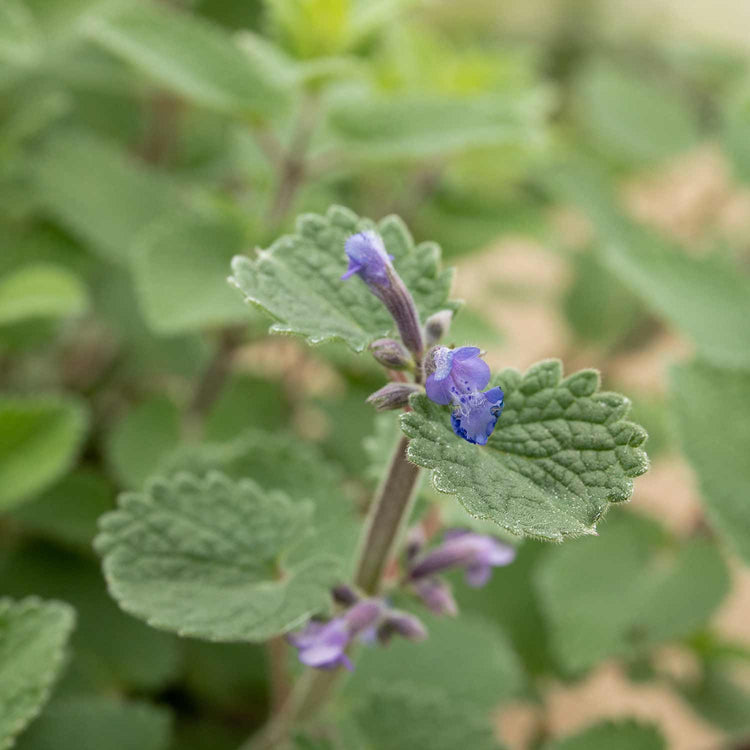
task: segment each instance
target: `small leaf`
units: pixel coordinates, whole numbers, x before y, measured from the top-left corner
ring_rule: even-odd
[[[35,264],[26,266],[0,279],[0,325],[35,318],[51,318],[75,316],[82,314],[88,306],[87,292],[78,277],[65,268],[50,264]]]
[[[439,491],[455,495],[471,515],[493,521],[512,533],[559,541],[566,537],[592,533],[611,503],[629,500],[633,487],[633,478],[646,472],[648,461],[641,447],[647,436],[642,428],[624,419],[630,402],[618,393],[598,392],[599,374],[592,370],[583,370],[563,380],[561,362],[551,359],[534,365],[524,376],[514,370],[506,370],[492,381],[505,390],[505,408],[487,447],[476,447],[453,434],[448,411],[422,396],[412,397],[413,411],[402,416],[402,430],[410,437],[409,460],[433,471],[433,483]]]
[[[709,664],[704,666],[704,672],[695,684],[677,685],[678,690],[696,712],[705,719],[731,735],[739,738],[746,737],[750,729],[750,693],[740,681],[735,679],[722,666]]]
[[[17,602],[7,599],[0,599],[0,750],[13,746],[13,739],[39,712],[47,699],[52,685],[59,674],[63,665],[66,644],[74,625],[75,611],[67,604],[52,601],[44,602],[34,597]]]
[[[166,750],[170,744],[170,717],[167,711],[144,702],[127,702],[104,696],[83,696],[58,699],[52,702],[38,719],[20,738],[16,746],[17,750]]]
[[[268,249],[259,252],[255,261],[240,255],[233,260],[231,282],[241,290],[247,300],[265,310],[278,321],[271,328],[271,332],[303,335],[314,345],[329,340],[343,340],[355,351],[363,351],[372,340],[388,335],[393,330],[393,323],[384,307],[370,292],[362,280],[357,277],[345,282],[340,279],[347,266],[344,244],[349,235],[367,228],[377,228],[383,238],[388,252],[394,256],[394,266],[413,295],[422,319],[441,309],[456,308],[456,304],[447,302],[453,271],[439,269],[440,249],[433,243],[415,244],[404,223],[396,216],[388,216],[376,225],[339,206],[332,206],[325,215],[306,214],[298,218],[295,234],[282,237]]]
[[[226,283],[227,267],[233,256],[244,248],[245,242],[241,228],[226,221],[178,214],[152,224],[137,237],[132,252],[132,264],[136,288],[145,319],[153,331],[163,335],[175,334],[249,319],[249,312],[235,296],[228,292]]]
[[[235,483],[215,472],[203,481],[183,473],[170,480],[154,480],[143,493],[122,495],[118,510],[103,517],[95,546],[104,558],[104,571],[112,594],[123,609],[157,627],[186,635],[221,641],[260,641],[289,630],[329,606],[329,590],[338,577],[337,560],[323,553],[312,557],[296,554],[309,527],[312,505],[293,504],[280,492],[263,492],[250,480]]]
[[[67,470],[74,460],[85,432],[88,415],[80,403],[71,399],[48,396],[32,397],[5,397],[0,398],[0,423],[3,427],[0,439],[0,510],[5,510],[43,490]]]
[[[474,750],[500,750],[500,745],[495,738],[489,720],[470,705],[458,704],[434,686],[425,686],[416,691],[413,685],[374,682],[370,687],[370,692],[366,699],[361,700],[354,710],[354,719],[358,729],[366,743],[365,747],[380,750],[403,750],[407,748],[428,748],[432,750],[455,750],[459,748],[470,748]]]
[[[107,445],[107,454],[115,473],[126,488],[139,488],[155,471],[162,461],[178,446],[180,434],[180,415],[177,407],[167,396],[156,396],[134,407],[117,423],[108,438]]]
[[[543,750],[605,750],[661,750],[666,750],[666,742],[656,726],[636,723],[632,720],[620,720],[616,722],[607,721],[595,725],[578,734],[546,744]]]
[[[747,492],[750,485],[750,464],[748,460],[747,449],[750,444],[750,372],[720,369],[700,362],[675,367],[671,374],[672,403],[684,452],[698,475],[703,501],[711,524],[731,545],[746,563],[750,564],[750,504],[747,500]]]
[[[141,3],[118,9],[113,13],[91,18],[87,30],[91,38],[108,50],[138,68],[164,87],[197,104],[223,113],[246,117],[250,115],[266,116],[284,102],[284,89],[268,75],[269,68],[254,65],[250,57],[242,53],[230,36],[217,27],[187,13]]]

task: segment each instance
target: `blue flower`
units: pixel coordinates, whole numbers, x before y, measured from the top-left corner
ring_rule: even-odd
[[[393,256],[387,253],[382,239],[375,231],[367,230],[351,236],[346,240],[345,250],[349,260],[349,266],[341,278],[345,280],[357,273],[371,287],[391,287],[389,270],[393,271],[391,263]]]
[[[488,581],[493,567],[509,565],[515,558],[515,549],[492,536],[479,534],[463,529],[454,529],[446,532],[443,543],[432,550],[413,564],[409,572],[409,577],[417,586],[418,592],[420,580],[431,580],[436,573],[455,568],[464,568],[466,572],[466,582],[472,587],[480,587]]]
[[[490,382],[490,367],[480,357],[480,349],[476,347],[463,347],[453,350],[443,347],[437,347],[433,354],[434,371],[428,377],[425,385],[428,398],[441,405],[453,404],[455,408],[451,416],[452,427],[456,434],[469,442],[481,445],[485,445],[493,431],[503,408],[503,390],[497,386],[485,392],[481,390]]]

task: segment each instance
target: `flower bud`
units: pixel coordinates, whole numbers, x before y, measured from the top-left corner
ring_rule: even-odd
[[[458,608],[449,586],[442,581],[436,578],[424,578],[414,582],[414,587],[417,593],[427,607],[435,614],[454,616],[458,614]]]
[[[352,588],[344,584],[335,586],[332,590],[332,596],[337,603],[346,606],[350,606],[356,603],[360,599],[356,593]]]
[[[408,405],[409,395],[423,390],[420,386],[409,383],[401,383],[391,382],[372,394],[367,398],[367,402],[373,405],[377,411],[382,411],[398,409],[402,408]]]
[[[428,317],[425,323],[425,343],[428,348],[438,343],[449,331],[453,316],[453,311],[446,309],[438,312]]]
[[[382,239],[376,231],[367,230],[348,237],[345,249],[350,264],[342,277],[344,281],[356,273],[365,282],[372,293],[385,305],[395,322],[404,345],[419,360],[422,356],[424,348],[423,336],[415,303],[412,296],[391,263],[392,257],[387,253]]]
[[[377,634],[378,640],[382,643],[388,643],[394,635],[398,634],[407,639],[413,641],[419,641],[424,640],[427,636],[427,632],[421,621],[416,617],[408,613],[397,610],[391,610],[385,617],[378,629]]]
[[[376,360],[382,365],[391,370],[403,370],[413,368],[414,362],[412,357],[400,341],[393,339],[384,338],[374,341],[370,346],[371,352]]]

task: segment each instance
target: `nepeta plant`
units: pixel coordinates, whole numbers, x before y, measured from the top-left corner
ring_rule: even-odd
[[[250,475],[236,483],[215,472],[204,479],[184,473],[122,498],[119,510],[104,517],[97,543],[111,591],[123,608],[155,626],[214,640],[258,641],[282,636],[308,670],[250,747],[271,747],[284,742],[293,728],[319,714],[343,673],[357,669],[358,651],[382,648],[397,639],[416,642],[431,638],[423,615],[459,616],[448,573],[462,570],[468,587],[484,587],[496,567],[511,565],[515,559],[514,535],[556,540],[592,532],[610,504],[629,499],[633,478],[647,470],[643,429],[625,419],[629,401],[618,394],[598,391],[599,374],[589,369],[563,379],[559,361],[543,361],[524,374],[508,369],[493,378],[478,346],[450,343],[450,322],[461,306],[448,300],[451,273],[440,269],[438,247],[429,243],[415,245],[403,222],[391,216],[376,224],[335,206],[325,216],[305,215],[298,220],[297,231],[250,257],[236,256],[230,281],[250,301],[276,318],[271,331],[302,335],[312,343],[338,339],[359,353],[369,349],[389,381],[367,399],[379,411],[402,410],[402,430],[362,527],[355,555],[329,545],[324,528],[316,531],[315,509],[296,498],[260,491]],[[423,469],[430,470],[435,489],[455,496],[469,513],[464,524],[429,530],[414,505]],[[470,516],[490,521],[495,531],[472,529]]]

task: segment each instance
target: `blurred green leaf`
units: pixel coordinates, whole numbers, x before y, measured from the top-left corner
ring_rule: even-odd
[[[85,287],[78,277],[64,268],[50,264],[31,264],[0,278],[0,325],[31,318],[46,317],[65,317],[81,315],[88,308],[88,295]]]
[[[716,368],[700,362],[674,367],[671,373],[672,404],[677,424],[677,429],[685,454],[697,473],[706,512],[713,527],[746,562],[750,564],[750,506],[747,501],[747,488],[750,482],[750,465],[747,459],[747,447],[750,443],[750,373]]]
[[[349,38],[352,0],[266,0],[265,3],[269,19],[274,30],[286,48],[300,58],[307,58],[323,56],[341,52],[348,46]]]
[[[224,221],[177,215],[154,223],[138,236],[132,251],[134,279],[145,319],[151,328],[159,334],[174,334],[248,320],[251,314],[227,285],[228,268],[232,257],[245,248],[245,239],[240,227]]]
[[[411,398],[413,411],[402,416],[402,429],[411,439],[408,453],[410,460],[433,471],[432,478],[436,490],[455,495],[471,515],[490,520],[514,534],[560,541],[566,537],[592,533],[610,503],[628,500],[633,490],[633,478],[644,473],[649,465],[646,454],[640,447],[648,436],[640,426],[624,420],[630,401],[618,394],[599,391],[599,373],[585,369],[562,380],[562,366],[558,360],[547,360],[534,365],[523,375],[515,370],[505,370],[492,381],[505,392],[505,407],[487,447],[478,447],[457,437],[451,428],[448,410],[419,395]]]
[[[615,722],[606,721],[592,726],[578,734],[545,744],[543,750],[605,750],[661,750],[666,750],[667,746],[663,737],[656,726],[636,723],[635,720],[619,720]]]
[[[72,399],[53,396],[0,396],[0,422],[2,429],[0,436],[0,509],[6,510],[43,490],[67,470],[75,459],[87,427],[87,412],[82,404]]]
[[[369,695],[373,682],[409,686],[415,694],[439,688],[453,704],[462,706],[485,716],[501,701],[511,699],[520,692],[523,682],[521,667],[511,645],[502,632],[482,617],[466,612],[456,619],[431,616],[420,611],[419,616],[429,631],[429,638],[419,643],[396,639],[384,649],[374,648],[364,649],[359,658],[356,669],[347,687],[347,696]]]
[[[602,258],[609,269],[637,294],[656,313],[666,318],[672,325],[692,338],[703,355],[716,364],[733,367],[750,367],[750,327],[746,323],[750,315],[750,278],[726,258],[718,255],[695,257],[682,248],[671,246],[664,239],[629,221],[619,210],[612,192],[612,186],[596,171],[587,166],[578,165],[567,168],[561,168],[548,175],[548,182],[566,199],[578,204],[594,223],[602,238]]]
[[[438,688],[426,685],[417,690],[413,685],[377,683],[371,685],[371,693],[355,709],[354,720],[365,742],[360,750],[402,750],[406,748],[429,748],[433,750],[454,750],[461,747],[477,750],[500,750],[501,746],[495,738],[490,723],[480,712],[466,705],[458,704]]]
[[[106,259],[125,263],[128,258],[133,241],[139,231],[154,219],[174,210],[181,203],[176,188],[168,177],[130,158],[114,145],[84,132],[62,132],[45,140],[41,149],[33,156],[31,165],[34,185],[45,208],[69,230],[86,242]]]
[[[157,690],[174,681],[179,673],[180,659],[179,643],[174,636],[152,629],[120,610],[108,594],[99,563],[90,554],[86,556],[36,542],[13,549],[0,558],[0,588],[19,598],[33,591],[47,598],[55,598],[71,604],[77,612],[76,627],[71,640],[71,660],[58,693],[89,694],[94,691],[117,692],[132,690]]]
[[[101,475],[92,470],[79,469],[66,476],[34,500],[25,503],[11,512],[11,517],[22,524],[25,528],[63,542],[86,548],[90,547],[97,530],[97,519],[103,513],[112,508],[113,494],[111,486]]]
[[[299,541],[308,533],[313,510],[312,504],[293,503],[281,492],[265,492],[249,479],[236,484],[215,471],[205,481],[183,473],[170,480],[154,480],[144,493],[122,495],[118,510],[103,517],[95,546],[103,557],[103,565],[110,592],[124,610],[158,628],[215,641],[262,641],[293,628],[331,605],[329,590],[339,575],[337,560],[326,553],[305,551]]]
[[[103,696],[87,696],[82,697],[57,699],[48,706],[39,718],[20,738],[16,746],[20,750],[167,750],[170,744],[170,717],[167,711],[144,702],[124,702],[115,698]]]
[[[469,98],[453,98],[422,94],[413,94],[398,96],[370,95],[349,93],[331,105],[328,115],[328,123],[333,145],[353,152],[357,157],[369,161],[396,160],[418,160],[492,145],[529,143],[533,140],[536,127],[547,107],[546,98],[541,92],[532,92],[524,96],[503,97],[491,95]]]
[[[415,244],[404,223],[396,216],[388,216],[376,225],[368,219],[361,219],[349,210],[333,205],[325,215],[307,214],[298,217],[295,235],[282,237],[252,260],[238,255],[232,263],[232,281],[250,302],[265,310],[277,320],[269,330],[273,333],[291,333],[305,336],[309,342],[315,344],[330,340],[342,340],[355,351],[363,351],[371,341],[392,331],[393,322],[383,305],[367,288],[361,279],[355,278],[345,283],[340,278],[346,268],[345,241],[348,236],[361,230],[376,228],[380,234],[399,274],[412,293],[422,318],[447,307],[456,308],[455,303],[447,302],[453,271],[439,269],[439,247],[433,243]]]
[[[729,590],[728,570],[715,545],[702,540],[689,542],[671,551],[665,547],[658,528],[644,519],[628,514],[603,526],[600,538],[581,540],[547,552],[537,570],[536,585],[556,658],[567,671],[574,674],[589,668],[601,659],[612,656],[631,656],[662,642],[684,638],[702,628]]]
[[[60,602],[44,602],[35,598],[29,598],[16,602],[6,598],[0,600],[0,749],[5,750],[13,746],[15,737],[40,711],[47,699],[52,685],[63,667],[66,643],[74,626],[76,612],[69,606]]]
[[[159,84],[194,103],[223,113],[245,118],[252,116],[266,117],[283,105],[285,93],[280,83],[268,75],[269,69],[259,67],[237,47],[232,38],[220,28],[187,13],[150,3],[138,3],[112,13],[90,18],[87,28],[90,37],[114,54],[124,59],[150,77]]]
[[[741,683],[733,678],[726,668],[717,665],[706,665],[703,673],[695,684],[677,684],[680,693],[700,716],[719,727],[731,735],[740,738],[750,733],[750,693]]]
[[[281,383],[248,375],[236,375],[228,380],[206,417],[204,425],[204,438],[210,442],[220,442],[232,439],[249,429],[278,433],[286,426],[291,414],[291,406]]]
[[[629,164],[636,161],[646,162],[663,158],[687,149],[698,141],[699,132],[696,114],[691,111],[689,103],[674,86],[653,76],[646,76],[639,72],[629,70],[626,65],[613,63],[601,58],[595,58],[579,72],[574,89],[574,113],[587,141],[594,144],[605,158],[621,160]]]
[[[117,477],[124,486],[130,488],[140,488],[149,477],[156,471],[160,464],[178,445],[180,438],[180,414],[176,405],[167,396],[154,396],[131,409],[114,427],[107,440],[107,456]]]

